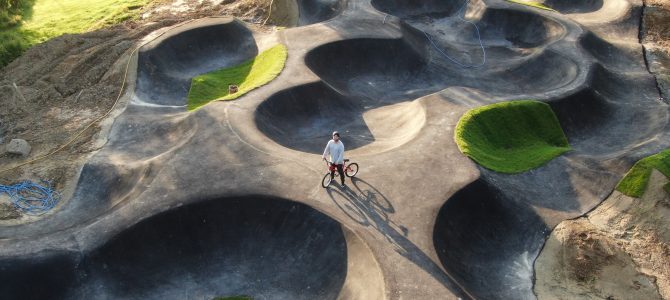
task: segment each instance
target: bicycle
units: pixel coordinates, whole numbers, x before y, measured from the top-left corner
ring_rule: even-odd
[[[325,159],[323,160],[327,163],[328,172],[324,176],[322,180],[322,187],[327,188],[335,178],[339,177],[339,173],[336,166],[331,162]],[[344,159],[344,164],[343,168],[346,177],[354,177],[358,173],[359,167],[357,163],[348,163],[351,161],[348,159]],[[335,172],[332,180],[331,178],[331,172]]]

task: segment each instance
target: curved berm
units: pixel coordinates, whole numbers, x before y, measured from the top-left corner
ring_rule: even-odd
[[[366,146],[366,152],[382,152],[406,143],[418,134],[425,122],[425,112],[423,106],[417,102],[410,102],[376,107],[372,104],[368,105],[365,100],[343,95],[321,82],[295,87],[275,94],[259,105],[255,113],[255,121],[260,131],[283,146],[300,151],[319,154],[324,150],[323,140],[329,138],[331,132],[338,130],[344,135],[343,142],[349,151]]]
[[[498,41],[505,41],[514,47],[521,48],[532,48],[545,46],[559,39],[566,34],[566,28],[562,24],[555,20],[547,17],[527,12],[503,9],[490,9],[485,11],[481,17],[477,22],[485,42],[489,45]]]
[[[409,100],[448,87],[449,79],[443,75],[431,72],[430,66],[425,53],[428,45],[420,44],[414,44],[405,39],[351,39],[327,44],[316,48],[310,51],[305,58],[306,65],[323,80],[342,93],[365,99],[372,103],[377,102],[400,100]]]
[[[308,0],[281,2],[293,5],[293,20],[305,26],[264,31],[227,17],[194,20],[151,34],[129,60],[128,90],[106,122],[105,143],[83,166],[70,201],[31,223],[0,226],[0,298],[13,299],[210,299],[221,296],[247,295],[259,299],[535,299],[533,264],[551,229],[564,220],[578,217],[594,208],[611,193],[620,178],[639,159],[670,147],[670,108],[660,98],[655,78],[648,73],[638,36],[640,3],[614,0],[592,1],[544,1],[570,16],[500,0],[470,1]],[[460,152],[453,136],[462,114],[479,106],[514,100],[535,100],[549,104],[566,135],[570,150],[531,170],[511,174],[495,172],[478,165]],[[285,45],[288,51],[285,67],[275,79],[232,101],[215,101],[189,113],[185,105],[192,77],[245,61],[277,44]],[[321,187],[328,170],[320,155],[334,130],[341,132],[347,158],[359,166],[356,176]],[[623,2],[629,16],[621,22],[604,18]],[[593,10],[603,18],[588,19]]]
[[[447,15],[453,14],[460,8],[461,4],[455,1],[441,1],[437,0],[423,1],[418,1],[404,0],[400,1],[384,0],[372,0],[371,3],[373,7],[380,11],[401,17],[408,17],[430,13],[432,14]]]
[[[533,299],[532,283],[526,279],[532,277],[534,260],[543,245],[544,237],[549,230],[541,218],[527,205],[505,196],[498,189],[481,179],[468,185],[453,195],[440,210],[435,223],[434,242],[439,257],[445,269],[465,285],[465,289],[478,299]]]
[[[562,0],[547,0],[543,2],[547,6],[553,9],[565,14],[578,13],[587,13],[594,12],[599,10],[603,7],[605,0],[587,0],[576,2],[578,1]]]
[[[306,205],[286,200],[263,197],[245,197],[217,199],[183,206],[151,217],[125,230],[97,249],[79,256],[69,255],[55,256],[45,261],[35,260],[29,266],[16,261],[3,261],[2,286],[1,290],[4,297],[31,299],[45,296],[72,299],[140,299],[191,298],[210,299],[219,296],[248,295],[256,299],[335,299],[342,289],[347,273],[347,244],[344,231],[339,223]],[[33,279],[40,279],[40,289],[33,288]]]
[[[222,23],[215,18],[207,22],[193,26],[186,25],[176,30],[166,33],[161,39],[147,44],[139,50],[135,101],[156,105],[185,106],[192,77],[222,68],[236,65],[257,55],[258,50],[251,31],[240,21]]]
[[[347,0],[297,0],[299,11],[299,19],[298,24],[299,26],[323,22],[332,19],[341,13],[347,4]]]

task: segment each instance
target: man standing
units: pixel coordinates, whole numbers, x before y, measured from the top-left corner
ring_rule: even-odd
[[[344,145],[340,140],[340,136],[339,132],[335,131],[332,135],[332,139],[328,142],[326,146],[322,158],[326,159],[327,154],[331,156],[331,161],[332,165],[336,167],[339,174],[341,178],[341,185],[345,185],[345,176],[343,168],[344,160]],[[334,178],[334,171],[331,171],[331,180],[335,179]]]

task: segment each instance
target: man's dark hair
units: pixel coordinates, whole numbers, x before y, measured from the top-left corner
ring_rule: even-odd
[[[340,137],[340,133],[336,131],[337,132],[333,132],[333,135],[337,135],[335,136]]]

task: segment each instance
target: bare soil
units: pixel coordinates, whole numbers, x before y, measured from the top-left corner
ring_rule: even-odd
[[[161,1],[147,8],[141,18],[104,29],[82,34],[63,35],[33,47],[22,56],[4,68],[0,70],[0,170],[0,184],[12,184],[26,179],[36,181],[47,180],[57,190],[63,194],[63,202],[71,197],[80,170],[86,160],[106,143],[105,131],[101,128],[111,124],[111,119],[96,124],[64,150],[46,159],[6,172],[1,171],[48,153],[58,148],[93,121],[104,115],[114,104],[120,89],[127,60],[138,41],[153,31],[189,20],[209,16],[235,16],[245,21],[257,23],[263,20],[269,5],[269,0],[212,1],[194,0]],[[8,204],[8,199],[0,199],[0,225],[28,222],[36,218],[23,215]],[[28,158],[5,153],[4,146],[13,138],[26,139],[33,148]],[[260,30],[269,30],[259,25],[254,27]]]
[[[641,199],[632,198],[615,191],[612,195],[593,211],[581,218],[565,221],[558,225],[549,238],[535,264],[536,276],[535,292],[539,299],[670,299],[670,229],[670,195],[662,188],[669,180],[659,172],[654,171],[647,191]]]

